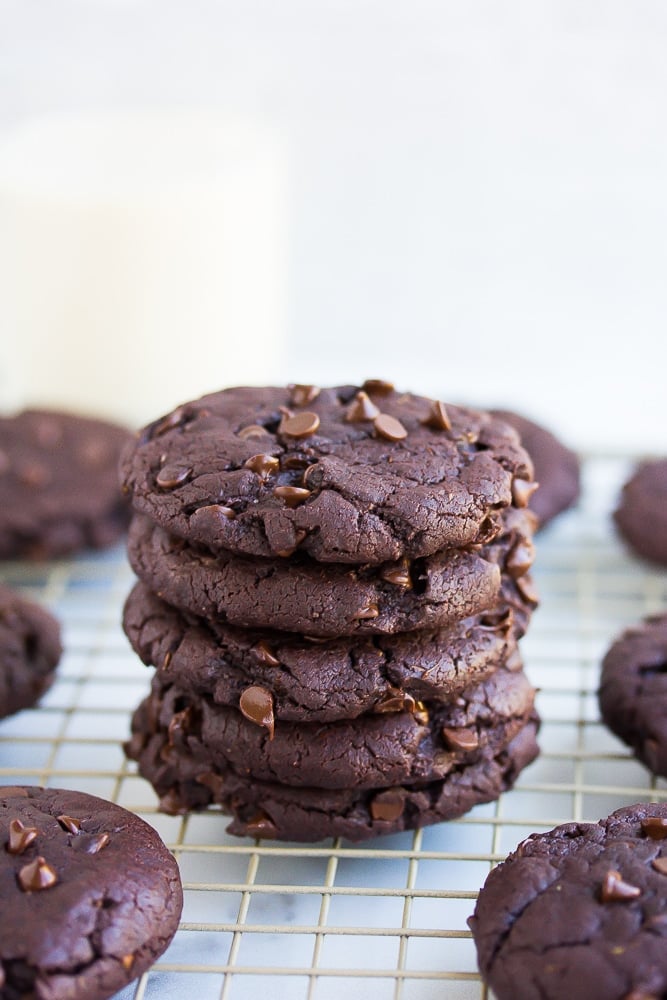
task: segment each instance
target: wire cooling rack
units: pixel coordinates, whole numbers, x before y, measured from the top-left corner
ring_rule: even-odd
[[[117,1000],[182,1000],[254,1000],[259,992],[290,1000],[372,997],[376,1000],[476,1000],[487,995],[477,973],[474,947],[466,922],[487,872],[528,834],[571,819],[596,820],[616,808],[637,801],[667,799],[667,782],[653,778],[600,723],[595,694],[601,657],[614,635],[643,616],[667,608],[667,574],[632,559],[615,537],[608,517],[631,464],[627,459],[595,457],[585,460],[582,503],[539,536],[535,575],[543,602],[522,645],[527,672],[540,691],[537,702],[543,719],[540,759],[524,772],[514,790],[456,821],[355,846],[339,840],[304,846],[234,838],[224,833],[228,820],[216,809],[179,819],[158,814],[154,792],[124,758],[120,742],[128,736],[130,713],[147,691],[151,672],[132,654],[119,626],[121,606],[133,580],[122,550],[41,566],[2,563],[0,578],[52,609],[63,622],[65,650],[57,682],[38,707],[0,722],[0,782],[71,787],[106,797],[135,811],[154,825],[178,858],[186,892],[182,924],[169,950],[147,975],[118,995]]]

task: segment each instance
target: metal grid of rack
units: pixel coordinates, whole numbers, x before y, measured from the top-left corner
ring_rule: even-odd
[[[179,819],[158,814],[154,792],[124,758],[121,744],[128,734],[130,713],[148,689],[151,674],[131,652],[119,626],[122,603],[133,581],[122,550],[45,565],[1,564],[0,578],[52,609],[63,622],[65,650],[57,681],[40,706],[0,722],[0,781],[76,788],[111,799],[137,812],[155,826],[178,858],[186,891],[182,924],[169,950],[148,974],[118,995],[117,1000],[174,1000],[197,995],[198,1000],[248,1000],[267,990],[285,1000],[328,1000],[341,995],[388,1000],[475,1000],[486,995],[477,973],[474,946],[466,925],[478,889],[490,869],[531,832],[573,819],[594,820],[631,801],[667,799],[667,782],[654,779],[600,723],[595,695],[600,659],[612,638],[631,622],[667,607],[667,574],[635,561],[615,538],[608,515],[631,464],[628,459],[594,457],[584,462],[584,496],[579,506],[538,536],[536,573],[542,604],[522,645],[527,672],[540,691],[537,704],[543,719],[540,758],[522,775],[515,789],[495,803],[478,807],[460,820],[355,846],[339,840],[305,846],[232,838],[224,832],[228,820],[217,809]]]

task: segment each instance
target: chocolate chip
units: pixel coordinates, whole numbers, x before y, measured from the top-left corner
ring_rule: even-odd
[[[641,827],[643,832],[650,838],[654,840],[660,840],[667,839],[667,818],[656,816],[646,818],[641,820]]]
[[[652,867],[662,875],[667,875],[667,856],[660,856],[662,857],[655,858],[652,862]]]
[[[165,417],[154,424],[150,430],[150,434],[151,438],[156,438],[177,427],[185,421],[186,412],[184,408],[180,407]]]
[[[9,828],[9,839],[7,845],[7,851],[11,854],[20,855],[33,843],[38,834],[38,829],[34,827],[27,827],[17,818],[10,821]]]
[[[381,573],[382,580],[393,585],[401,587],[407,590],[412,589],[412,582],[407,563],[403,565],[385,568]]]
[[[51,865],[41,856],[39,856],[31,862],[20,869],[17,876],[22,889],[27,892],[44,890],[49,888],[56,884],[58,880],[57,874]]]
[[[156,484],[163,489],[173,489],[184,483],[189,478],[193,471],[191,467],[184,467],[166,465],[157,473],[156,480]]]
[[[367,392],[379,395],[388,395],[394,391],[394,385],[390,382],[377,379],[370,379],[365,380],[361,388]]]
[[[348,407],[345,417],[346,421],[351,422],[360,422],[373,420],[380,415],[380,409],[372,402],[367,393],[363,391],[358,391],[352,404]]]
[[[303,485],[311,489],[311,490],[319,488],[321,485],[323,477],[323,473],[321,465],[317,463],[310,465],[303,471],[302,480]]]
[[[274,722],[273,698],[270,691],[258,685],[254,685],[245,689],[240,696],[239,706],[242,713],[249,721],[267,729],[271,741],[274,735]]]
[[[266,642],[262,640],[252,647],[252,651],[256,656],[260,663],[267,666],[276,667],[280,665],[279,659],[274,655]]]
[[[355,620],[371,620],[377,618],[379,615],[379,609],[377,604],[373,603],[370,603],[362,608],[355,614]]]
[[[433,401],[429,415],[421,422],[428,427],[437,430],[443,430],[447,431],[451,430],[451,422],[449,418],[444,404],[439,401]]]
[[[512,610],[508,608],[500,612],[495,612],[488,613],[480,617],[479,623],[482,628],[486,628],[490,630],[499,632],[508,631],[512,624],[513,620]]]
[[[173,748],[175,739],[177,736],[188,730],[192,719],[192,710],[190,706],[178,712],[174,713],[168,724],[168,746]]]
[[[424,703],[418,700],[415,705],[415,709],[413,713],[414,719],[422,725],[428,725],[430,718],[429,713]]]
[[[615,870],[611,870],[606,873],[601,888],[601,898],[602,902],[618,901],[625,901],[639,897],[642,891],[639,887],[634,886],[624,881],[620,873]]]
[[[457,437],[457,442],[463,445],[473,445],[477,443],[479,436],[477,432],[472,430],[470,430],[462,433],[458,439]]]
[[[108,832],[95,835],[89,834],[81,834],[73,841],[71,845],[75,850],[91,855],[99,853],[111,841]]]
[[[225,786],[224,778],[212,771],[197,774],[194,780],[198,783],[209,789],[215,799],[219,799]]]
[[[315,433],[319,427],[320,423],[320,419],[317,413],[310,411],[304,411],[295,415],[291,415],[283,418],[279,428],[279,432],[284,435],[298,438],[307,437]]]
[[[194,510],[191,515],[191,523],[201,530],[203,525],[209,531],[225,530],[222,528],[224,521],[230,521],[236,519],[236,513],[232,508],[218,504],[210,504]]]
[[[380,714],[406,711],[412,713],[416,710],[416,702],[413,696],[405,692],[400,691],[397,689],[391,691],[387,694],[378,702],[373,706],[373,711]]]
[[[245,461],[244,467],[249,469],[265,479],[270,475],[278,471],[280,464],[279,459],[273,456],[266,454],[257,454]]]
[[[280,468],[288,471],[296,469],[304,470],[311,464],[311,459],[304,455],[296,453],[282,455],[280,459]]]
[[[534,546],[530,540],[526,539],[520,539],[510,551],[505,561],[505,566],[510,576],[516,580],[523,576],[530,568],[534,560],[535,551]]]
[[[442,734],[448,749],[455,751],[471,752],[479,747],[479,736],[476,731],[468,729],[460,729],[443,727]]]
[[[302,406],[307,405],[316,399],[321,390],[317,385],[290,384],[288,388],[290,395],[290,403],[295,406]]]
[[[512,482],[511,492],[514,505],[518,508],[523,508],[527,507],[532,496],[538,488],[539,484],[534,482],[529,482],[522,479],[514,478]]]
[[[404,810],[405,801],[402,793],[389,790],[377,794],[370,804],[371,817],[375,820],[391,822],[399,818],[402,814]]]
[[[304,540],[307,534],[306,530],[297,530],[294,535],[294,544],[289,547],[275,551],[275,555],[281,558],[288,558],[292,556],[298,547]]]
[[[271,838],[276,836],[277,830],[275,825],[268,816],[262,813],[258,813],[245,823],[245,831],[248,836],[253,836],[260,839],[264,837]]]
[[[377,434],[386,439],[393,442],[397,442],[407,437],[407,431],[400,421],[388,414],[380,413],[374,420],[374,427]]]
[[[516,580],[515,583],[517,589],[525,601],[536,605],[538,602],[538,594],[529,575],[524,575]]]
[[[288,507],[293,508],[297,506],[303,502],[311,495],[311,491],[305,488],[290,486],[278,486],[273,491],[273,495],[280,499],[284,500]]]
[[[61,827],[71,834],[76,835],[80,832],[81,826],[81,820],[62,814],[57,817],[57,820]]]
[[[262,426],[255,424],[251,424],[242,429],[237,432],[237,436],[243,439],[260,438],[265,436],[269,436],[269,432]]]

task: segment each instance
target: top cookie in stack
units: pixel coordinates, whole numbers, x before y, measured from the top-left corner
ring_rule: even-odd
[[[521,674],[516,648],[535,603],[529,576],[534,518],[526,508],[534,487],[530,461],[513,429],[490,415],[395,391],[389,383],[371,379],[362,386],[227,389],[187,404],[149,426],[125,452],[120,469],[135,512],[129,540],[129,558],[141,582],[128,601],[125,626],[135,650],[158,669],[151,696],[136,714],[130,753],[165,798],[163,804],[178,809],[218,800],[236,815],[236,831],[305,838],[337,833],[357,838],[450,816],[498,794],[535,753],[532,690]],[[351,662],[367,660],[372,651],[383,661],[370,667],[370,677],[382,676],[375,702],[368,688],[357,712],[328,715],[327,731],[294,708],[294,663],[313,678],[324,704],[329,683],[334,704],[358,703],[339,696]],[[337,747],[349,747],[353,732],[379,763],[361,775],[358,756],[332,766]],[[483,678],[473,669],[485,631],[498,641]],[[373,799],[391,792],[393,805],[373,809]],[[446,683],[431,680],[445,662]],[[315,729],[321,752],[312,750]],[[404,669],[386,669],[395,659]]]

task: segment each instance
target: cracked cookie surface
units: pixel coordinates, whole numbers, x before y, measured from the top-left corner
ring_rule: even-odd
[[[462,692],[451,704],[416,703],[412,708],[326,723],[275,723],[271,698],[257,696],[246,712],[214,704],[208,695],[191,696],[175,685],[156,677],[144,706],[133,717],[133,732],[142,737],[142,721],[147,715],[165,734],[169,751],[177,756],[180,750],[197,742],[213,765],[231,769],[243,777],[295,786],[313,786],[324,789],[375,788],[441,779],[463,763],[500,750],[526,725],[533,711],[534,690],[523,673],[500,669],[484,682]]]
[[[532,477],[532,465],[513,428],[487,414],[396,391],[389,384],[372,380],[359,387],[320,388],[313,386],[226,389],[186,404],[145,429],[125,450],[121,464],[123,486],[134,508],[173,534],[211,549],[269,558],[288,557],[297,550],[324,563],[376,564],[431,555],[441,550],[479,543],[492,531],[499,511],[513,504],[522,506]]]
[[[619,810],[598,823],[570,823],[543,834],[533,834],[490,874],[479,896],[474,915],[469,921],[476,943],[481,973],[499,1000],[590,1000],[591,996],[612,1000],[656,1000],[667,995],[667,803],[635,805]]]
[[[239,774],[223,764],[214,765],[201,743],[193,738],[175,752],[169,745],[167,734],[144,702],[136,716],[137,731],[127,748],[130,756],[138,761],[140,773],[151,782],[160,796],[160,808],[167,813],[178,814],[217,803],[234,817],[227,831],[235,835],[306,842],[339,836],[356,841],[431,824],[460,816],[477,804],[494,800],[513,784],[521,770],[537,756],[536,734],[538,722],[534,715],[509,744],[495,753],[487,749],[476,760],[459,762],[443,779],[377,789],[328,789],[290,786]]]
[[[173,537],[141,515],[134,515],[128,537],[128,557],[137,577],[170,604],[207,620],[218,620],[246,628],[270,628],[319,637],[400,633],[419,629],[440,628],[475,614],[491,611],[502,604],[533,607],[536,603],[528,572],[533,556],[531,537],[534,516],[529,511],[509,509],[500,523],[498,536],[477,551],[449,550],[410,562],[371,566],[324,565],[300,555],[284,561],[254,559],[209,551]]]
[[[503,664],[520,665],[516,640],[523,632],[527,617],[507,609],[506,613],[468,618],[442,631],[408,633],[387,638],[380,636],[312,641],[289,633],[240,629],[179,612],[155,596],[144,584],[136,584],[125,603],[123,626],[131,644],[146,665],[154,665],[163,680],[171,680],[191,695],[208,694],[216,704],[237,707],[246,690],[259,687],[271,695],[274,720],[324,722],[355,718],[365,713],[395,710],[400,704],[424,700],[447,702],[468,686],[480,682]]]
[[[165,949],[177,929],[182,905],[181,883],[175,860],[151,826],[121,807],[77,791],[14,786],[0,787],[0,895],[0,997],[10,1000],[28,996],[39,1000],[104,1000],[143,973]]]

